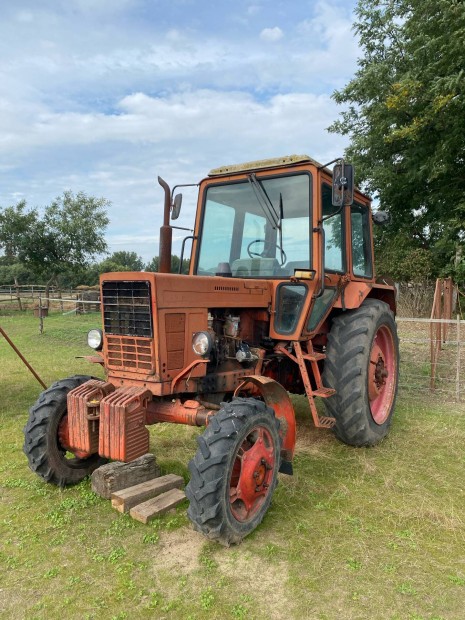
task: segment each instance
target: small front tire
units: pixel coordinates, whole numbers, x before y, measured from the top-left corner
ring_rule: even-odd
[[[56,382],[41,394],[35,404],[31,407],[28,421],[24,429],[24,443],[23,450],[27,457],[30,469],[47,482],[61,486],[76,484],[89,475],[98,467],[107,461],[96,454],[81,459],[78,455],[73,455],[65,445],[64,436],[67,431],[67,398],[68,392],[94,377],[76,375]]]
[[[190,503],[188,515],[195,529],[207,537],[226,546],[239,543],[261,523],[268,509],[277,481],[277,475],[280,465],[281,439],[279,435],[279,422],[276,418],[273,410],[260,401],[250,398],[236,398],[230,403],[223,403],[222,409],[213,417],[203,435],[198,438],[199,449],[189,465],[191,479],[185,491]]]

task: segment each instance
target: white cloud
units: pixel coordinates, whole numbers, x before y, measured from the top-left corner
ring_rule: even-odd
[[[188,1],[167,3],[162,20],[156,3],[145,0],[45,0],[38,5],[31,0],[21,0],[22,15],[7,4],[0,6],[0,50],[3,56],[0,71],[0,206],[4,206],[24,197],[31,206],[46,205],[66,188],[108,198],[112,203],[108,236],[112,249],[126,249],[140,253],[147,260],[155,255],[164,197],[155,177],[159,174],[171,184],[199,181],[214,166],[274,156],[305,152],[324,163],[341,153],[347,141],[324,131],[339,112],[329,93],[352,77],[357,50],[347,10],[321,0],[307,11],[300,7],[298,20],[293,15],[294,3],[266,7],[257,0],[242,4],[240,14],[219,2],[215,16]],[[186,190],[179,226],[192,227],[195,205],[195,190]],[[175,235],[175,251],[183,231]],[[270,22],[281,26],[268,27]]]
[[[263,29],[260,33],[260,39],[267,42],[276,42],[283,38],[284,34],[281,28],[277,27]]]

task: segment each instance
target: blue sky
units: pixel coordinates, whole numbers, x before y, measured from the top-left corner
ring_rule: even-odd
[[[110,251],[123,250],[135,251],[147,260],[158,253],[158,235],[162,216],[163,194],[155,179],[160,174],[170,185],[199,182],[211,168],[231,163],[304,152],[324,163],[341,154],[347,140],[325,132],[339,112],[329,95],[353,76],[359,51],[352,27],[353,0],[282,1],[108,0],[18,0],[0,5],[0,206],[5,207],[24,199],[31,206],[43,207],[68,188],[111,200],[107,238]],[[192,226],[195,207],[194,192],[186,191],[179,226]],[[178,251],[180,234],[175,235],[174,251]]]

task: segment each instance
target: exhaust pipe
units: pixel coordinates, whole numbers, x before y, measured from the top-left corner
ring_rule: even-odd
[[[170,273],[171,271],[172,234],[172,228],[169,224],[171,204],[171,192],[167,183],[158,175],[158,182],[163,188],[165,193],[164,206],[164,215],[163,224],[160,229],[159,252],[159,273]]]

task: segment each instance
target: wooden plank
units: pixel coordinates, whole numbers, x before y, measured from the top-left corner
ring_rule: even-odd
[[[175,507],[185,499],[185,492],[175,488],[130,509],[130,514],[132,518],[146,524],[151,520]]]
[[[112,493],[133,486],[160,476],[160,469],[153,454],[146,454],[129,463],[113,462],[104,465],[100,467],[93,472],[91,477],[92,483],[92,490],[105,499],[110,499]]]
[[[182,477],[174,474],[168,474],[113,493],[111,495],[111,502],[113,507],[120,512],[124,513],[129,511],[132,507],[174,488],[181,488],[185,485]]]

